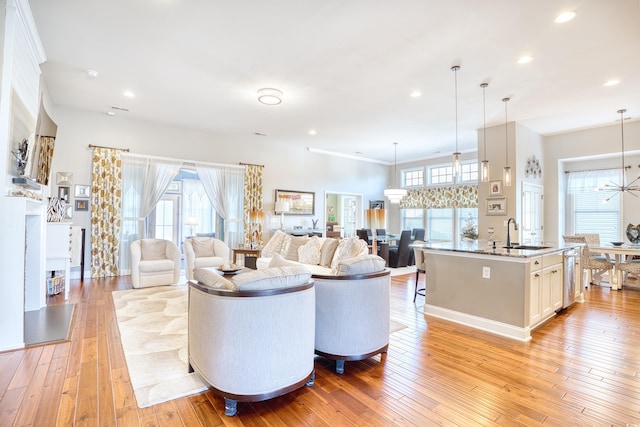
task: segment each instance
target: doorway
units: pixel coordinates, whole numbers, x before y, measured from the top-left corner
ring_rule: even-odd
[[[344,238],[357,236],[356,230],[362,227],[363,217],[363,213],[362,194],[356,193],[330,192],[325,192],[325,222],[328,232],[330,227],[334,233],[340,232],[339,236]]]
[[[540,185],[524,182],[522,184],[522,211],[520,239],[521,244],[530,245],[538,245],[542,243],[543,235],[543,187]]]

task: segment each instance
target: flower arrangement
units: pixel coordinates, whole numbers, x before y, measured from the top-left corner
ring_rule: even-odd
[[[466,219],[464,227],[462,229],[462,237],[468,239],[474,240],[478,239],[477,226],[470,213],[467,219]]]

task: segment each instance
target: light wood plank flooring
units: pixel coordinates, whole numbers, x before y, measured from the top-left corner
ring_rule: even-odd
[[[316,359],[316,384],[272,400],[251,404],[240,403],[237,417],[225,417],[223,401],[209,391],[140,410],[136,405],[120,341],[111,295],[112,290],[130,288],[128,277],[72,282],[71,299],[77,306],[71,341],[0,353],[0,426],[298,426],[485,425],[622,426],[640,423],[640,291],[632,289],[615,291],[595,285],[586,290],[586,303],[574,305],[535,331],[531,343],[522,343],[425,316],[421,312],[422,297],[412,304],[414,274],[392,278],[392,319],[408,327],[392,334],[388,355],[359,362],[347,362],[345,375],[337,375],[329,361]]]

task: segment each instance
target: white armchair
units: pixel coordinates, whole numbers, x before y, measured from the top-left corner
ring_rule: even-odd
[[[179,248],[171,241],[160,239],[143,239],[132,242],[130,246],[131,266],[131,280],[133,288],[141,288],[174,284],[178,283],[180,275],[180,268],[181,254]]]
[[[309,272],[302,266],[285,266],[239,274],[230,281],[210,270],[197,269],[195,273],[196,280],[190,281],[189,294],[189,335],[188,342],[190,371],[195,370],[209,384],[212,391],[225,399],[225,414],[229,416],[235,415],[238,402],[256,402],[276,397],[313,383],[314,371],[315,288]]]
[[[230,248],[224,242],[218,239],[210,237],[192,237],[184,241],[185,269],[185,273],[188,280],[192,280],[194,269],[209,267],[217,267],[229,263]]]
[[[390,329],[390,270],[384,270],[373,273],[339,275],[333,276],[313,276],[316,287],[316,322],[315,353],[330,360],[336,360],[336,373],[344,373],[344,361],[355,361],[369,358],[379,353],[387,353]],[[380,259],[380,264],[384,269],[384,260]]]

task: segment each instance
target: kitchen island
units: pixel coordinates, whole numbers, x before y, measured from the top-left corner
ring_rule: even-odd
[[[531,340],[531,330],[557,313],[563,306],[565,252],[572,251],[575,245],[517,246],[508,249],[498,245],[479,245],[477,241],[463,241],[456,244],[446,243],[414,245],[426,252],[426,293],[424,313],[522,341]],[[576,301],[583,301],[582,288],[577,284],[572,295]],[[582,270],[578,265],[574,270],[578,273]]]

